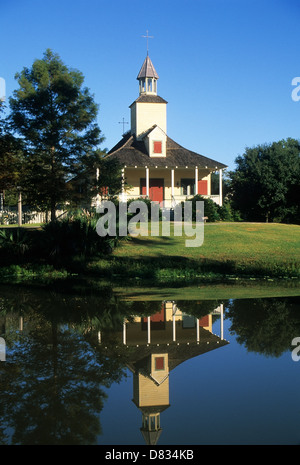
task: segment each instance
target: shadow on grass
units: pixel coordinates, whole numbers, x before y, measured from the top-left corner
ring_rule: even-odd
[[[195,259],[188,257],[179,256],[165,257],[160,255],[152,257],[122,257],[114,256],[106,257],[99,261],[96,260],[88,266],[87,271],[91,275],[109,279],[137,279],[150,281],[155,285],[165,284],[164,285],[187,283],[219,281],[224,281],[228,279],[240,278],[263,279],[299,278],[299,274],[291,264],[291,266],[281,267],[277,265],[261,263],[251,264],[238,263],[232,260],[220,260],[204,258],[199,258]]]
[[[151,279],[155,281],[170,277],[171,278],[183,276],[189,277],[196,276],[200,273],[229,274],[234,272],[235,268],[235,263],[230,261],[224,262],[219,262],[215,260],[202,259],[195,260],[191,258],[179,256],[165,257],[160,256],[135,258],[131,257],[117,257],[111,256],[105,258],[100,262],[95,261],[93,265],[89,268],[92,274],[97,274],[101,275],[105,274],[105,277],[121,276],[134,278]]]
[[[139,237],[136,237],[132,236],[128,239],[133,245],[137,245],[145,247],[157,246],[162,245],[174,245],[174,241],[173,238],[166,236],[157,237],[156,239],[151,239],[147,236],[146,240]]]

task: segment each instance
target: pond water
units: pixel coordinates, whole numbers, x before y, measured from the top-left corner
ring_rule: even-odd
[[[199,299],[134,300],[118,296],[108,287],[97,293],[71,292],[2,287],[0,297],[0,418],[0,444],[48,444],[151,445],[278,444],[291,445],[300,443],[299,423],[300,419],[299,389],[300,385],[300,297],[291,297],[203,300],[199,291]]]

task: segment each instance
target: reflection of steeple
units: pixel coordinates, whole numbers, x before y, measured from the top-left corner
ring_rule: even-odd
[[[129,367],[133,374],[133,401],[142,413],[142,424],[141,431],[147,444],[153,445],[157,443],[162,430],[160,426],[160,413],[169,407],[169,376],[168,353],[151,353],[141,359],[132,362]]]
[[[221,338],[212,333],[212,315],[206,315],[199,319],[180,311],[174,302],[164,302],[160,312],[145,318],[141,317],[136,317],[133,322],[125,323],[123,327],[123,343],[133,349],[129,357],[128,366],[133,374],[133,401],[142,413],[142,424],[141,431],[145,440],[146,444],[153,445],[157,443],[162,431],[160,419],[160,413],[169,408],[169,373],[177,366],[187,360],[228,344],[223,338],[223,305],[219,307],[221,318]]]
[[[142,425],[140,430],[147,445],[156,445],[162,433],[160,414],[169,407],[169,375],[172,370],[185,361],[228,344],[223,337],[223,307],[222,303],[213,313],[220,315],[220,328],[221,336],[212,333],[212,313],[203,316],[198,318],[181,311],[174,302],[163,302],[160,311],[150,316],[144,317],[133,317],[128,321],[124,321],[122,334],[118,333],[118,339],[123,341],[123,346],[128,348],[127,365],[133,375],[133,401],[142,414]]]
[[[160,410],[150,413],[148,408],[147,411],[143,411],[142,422],[142,426],[140,429],[141,432],[147,445],[156,445],[161,434],[162,430],[160,427]]]

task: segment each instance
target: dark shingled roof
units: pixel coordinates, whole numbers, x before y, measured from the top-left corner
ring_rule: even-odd
[[[157,95],[145,94],[141,94],[129,107],[129,108],[135,103],[168,103],[166,100],[161,97]]]
[[[145,144],[143,140],[139,140],[129,132],[123,135],[123,137],[108,153],[107,158],[114,159],[118,159],[123,166],[132,167],[146,167],[178,167],[193,167],[198,166],[198,168],[219,169],[227,168],[227,166],[217,161],[204,156],[184,148],[167,136],[166,157],[150,157],[147,152]]]
[[[201,327],[200,330],[200,342],[181,343],[178,345],[174,343],[167,344],[161,343],[157,346],[153,344],[148,346],[144,345],[139,345],[137,348],[132,346],[127,359],[127,366],[132,373],[141,373],[145,376],[149,376],[148,360],[151,354],[157,354],[168,353],[169,373],[185,361],[209,352],[224,346],[229,345],[229,342],[212,333],[208,330]]]
[[[162,430],[161,428],[156,431],[151,431],[141,428],[140,429],[140,430],[142,434],[147,445],[156,445],[161,434]]]

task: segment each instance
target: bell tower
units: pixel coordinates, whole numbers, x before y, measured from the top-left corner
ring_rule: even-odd
[[[141,95],[145,94],[146,95],[157,95],[157,81],[159,77],[147,52],[147,55],[136,79],[139,80],[139,94]]]
[[[137,79],[139,82],[139,97],[130,105],[131,115],[131,134],[135,135],[137,139],[143,138],[146,132],[155,127],[158,127],[166,136],[167,130],[167,102],[157,94],[157,82],[159,77],[147,52],[147,55],[138,74]],[[163,155],[165,151],[162,146],[161,152]]]
[[[140,430],[145,440],[146,444],[151,445],[156,444],[161,434],[162,430],[160,422],[160,414],[170,406],[169,401],[169,370],[168,353],[158,353],[154,352],[140,360],[133,375],[133,401],[142,413],[142,426]]]

